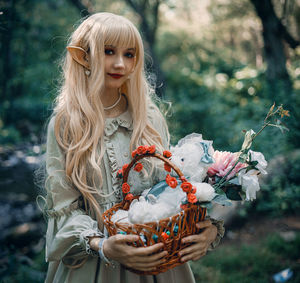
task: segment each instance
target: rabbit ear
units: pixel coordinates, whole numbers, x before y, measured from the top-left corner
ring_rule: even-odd
[[[78,63],[84,67],[89,70],[90,68],[90,66],[88,62],[88,54],[83,48],[76,46],[67,46],[67,50],[68,50],[72,58]]]
[[[179,140],[177,145],[180,147],[181,146],[185,144],[186,143],[195,143],[199,141],[200,141],[204,140],[202,138],[202,134],[195,133],[191,133],[193,134],[190,134]]]

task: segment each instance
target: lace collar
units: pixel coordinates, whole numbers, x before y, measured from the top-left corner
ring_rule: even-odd
[[[126,110],[126,111],[117,117],[113,118],[106,118],[105,123],[105,127],[104,132],[106,136],[110,136],[117,131],[118,127],[120,126],[128,129],[131,130],[133,129],[133,120],[129,111],[130,110]]]

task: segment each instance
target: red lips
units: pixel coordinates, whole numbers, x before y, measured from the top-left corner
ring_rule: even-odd
[[[119,79],[120,78],[124,76],[122,74],[112,73],[108,73],[108,75],[115,79]]]

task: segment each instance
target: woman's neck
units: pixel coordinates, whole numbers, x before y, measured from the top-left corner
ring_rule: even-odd
[[[105,117],[108,118],[112,118],[117,117],[126,111],[128,106],[127,100],[125,96],[126,95],[121,95],[121,98],[119,102],[113,107],[109,109],[105,109]],[[118,89],[112,89],[110,90],[106,90],[101,100],[104,108],[108,108],[118,101],[118,100],[120,96]]]
[[[103,96],[101,98],[102,103],[104,108],[109,107],[115,103],[118,100],[119,96],[119,90],[117,89],[106,89],[104,92]]]

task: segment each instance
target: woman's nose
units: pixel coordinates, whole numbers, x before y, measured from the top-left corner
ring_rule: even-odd
[[[116,56],[116,58],[114,64],[116,68],[124,68],[125,64],[124,66],[124,61],[122,57],[123,56]]]

